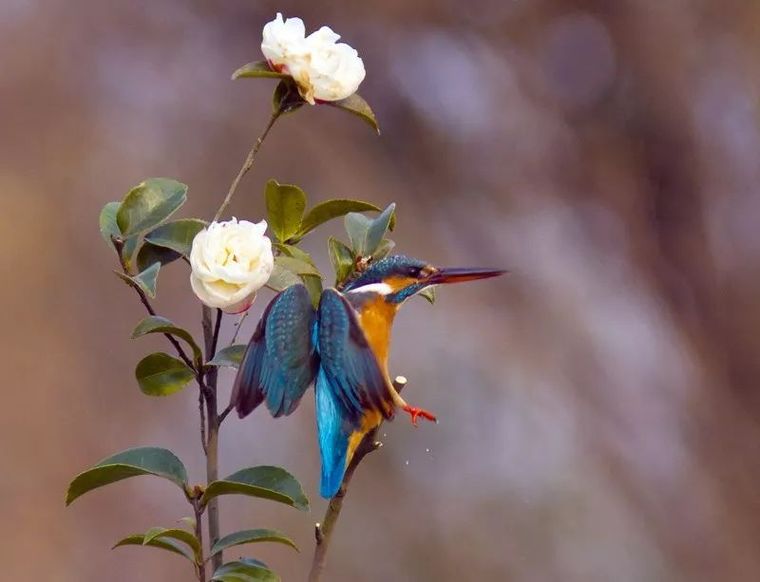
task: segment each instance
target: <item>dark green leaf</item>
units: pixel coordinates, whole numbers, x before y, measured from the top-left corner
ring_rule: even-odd
[[[395,242],[389,239],[383,239],[376,249],[372,255],[373,260],[376,261],[380,260],[388,256],[395,246]]]
[[[189,256],[192,245],[192,241],[197,234],[206,227],[206,222],[198,219],[182,219],[168,222],[159,226],[145,235],[145,239],[155,245],[173,250],[185,256]]]
[[[170,539],[160,540],[154,539],[144,544],[144,534],[133,534],[121,540],[114,545],[112,549],[119,547],[131,545],[136,546],[141,546],[145,545],[151,547],[163,549],[182,556],[196,564],[196,560],[190,551],[182,545]]]
[[[365,246],[365,255],[372,255],[381,243],[389,227],[392,218],[395,213],[395,203],[392,203],[376,218],[372,221],[367,231]]]
[[[329,102],[325,103],[329,105],[349,112],[359,117],[368,124],[380,135],[380,129],[377,120],[372,110],[369,105],[358,93],[354,94],[342,100]]]
[[[163,540],[172,539],[184,543],[190,547],[197,562],[201,562],[202,554],[201,544],[194,534],[186,530],[174,528],[169,529],[158,527],[152,528],[144,534],[143,545],[150,545],[151,540]]]
[[[166,396],[176,393],[186,386],[194,377],[194,373],[184,362],[165,353],[159,352],[148,355],[139,362],[136,368],[135,375],[141,390],[144,394],[152,396]]]
[[[259,466],[240,470],[222,480],[210,482],[200,502],[205,505],[209,500],[220,495],[231,494],[240,494],[277,501],[302,510],[308,510],[309,503],[299,482],[291,474],[281,467],[269,466]]]
[[[187,483],[187,472],[181,461],[170,450],[154,447],[141,447],[124,451],[102,460],[92,468],[78,475],[70,484],[66,499],[66,506],[85,493],[111,483],[139,475],[153,475],[167,479],[175,483],[184,490]]]
[[[200,348],[195,341],[192,335],[186,330],[177,326],[169,320],[160,316],[149,316],[141,321],[136,327],[132,333],[132,340],[150,333],[167,333],[180,338],[186,342],[190,346],[193,351],[196,361],[201,361],[203,356]]]
[[[298,275],[311,275],[319,277],[322,275],[313,264],[296,258],[281,255],[275,258],[275,264]]]
[[[141,233],[158,225],[174,213],[186,200],[187,186],[174,180],[165,178],[152,178],[143,182],[128,192],[117,211],[117,223],[121,232],[125,237]]]
[[[284,242],[298,231],[306,205],[306,195],[300,188],[294,185],[280,184],[274,179],[267,181],[265,194],[269,226],[279,241]]]
[[[320,300],[323,289],[322,280],[321,276],[318,276],[303,274],[301,278],[308,292],[314,307],[317,308]]]
[[[224,348],[220,350],[215,354],[214,358],[207,363],[208,365],[217,366],[223,366],[227,367],[238,368],[246,350],[247,346],[243,344],[236,344]]]
[[[347,213],[344,220],[346,231],[348,235],[351,247],[355,255],[362,256],[366,256],[366,248],[367,234],[372,224],[372,220],[362,214],[356,213]]]
[[[121,237],[121,232],[116,221],[116,215],[121,203],[119,202],[109,202],[102,208],[99,218],[99,226],[101,234],[106,243],[113,249],[112,237]]]
[[[138,274],[134,276],[130,276],[118,271],[114,271],[122,280],[132,287],[136,287],[142,290],[151,298],[155,297],[157,280],[160,267],[160,263],[155,263]]]
[[[226,563],[218,568],[214,573],[210,582],[280,582],[280,577],[269,569],[261,562],[257,560],[244,558],[240,560]]]
[[[148,242],[144,242],[141,246],[136,258],[137,269],[142,272],[155,263],[159,263],[162,267],[180,258],[182,255],[170,249],[158,246]]]
[[[424,289],[417,294],[427,300],[430,304],[434,304],[436,300],[436,290],[435,286],[431,286]]]
[[[274,530],[266,529],[251,529],[234,532],[219,539],[211,548],[210,556],[234,546],[251,543],[271,541],[288,545],[299,551],[295,543],[286,535]]]
[[[277,114],[283,114],[295,111],[306,103],[301,97],[296,84],[292,78],[286,77],[280,81],[275,89],[272,100],[273,111]]]
[[[334,199],[319,204],[310,209],[303,218],[301,225],[296,237],[299,240],[307,234],[322,224],[328,221],[345,215],[350,212],[381,211],[381,209],[373,204],[356,200],[340,199]]]
[[[142,239],[140,235],[134,235],[123,240],[121,255],[124,263],[131,269],[134,267],[135,260],[135,256],[139,254],[139,250],[142,246]],[[138,267],[138,272],[143,270]]]
[[[278,292],[292,285],[300,283],[301,279],[294,273],[275,263],[274,267],[266,286],[273,290]]]
[[[351,273],[354,267],[354,256],[351,250],[343,243],[339,240],[333,237],[329,237],[328,241],[329,253],[330,259],[336,274],[336,285],[343,282]]]
[[[280,73],[271,69],[268,62],[264,60],[249,63],[237,69],[232,75],[232,81],[241,78],[285,78],[289,76],[284,73]]]

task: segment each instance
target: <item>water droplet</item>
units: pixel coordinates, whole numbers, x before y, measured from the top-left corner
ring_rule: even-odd
[[[408,466],[410,463],[409,459],[408,461],[407,459],[405,462],[405,466],[406,465]]]
[[[430,453],[430,448],[426,448],[425,452],[428,453]]]
[[[383,438],[387,438],[387,433],[383,433]]]

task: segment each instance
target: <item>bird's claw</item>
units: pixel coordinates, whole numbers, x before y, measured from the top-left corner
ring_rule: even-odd
[[[408,413],[411,418],[412,425],[416,427],[418,417],[421,417],[432,422],[437,423],[437,419],[435,415],[423,409],[407,405],[403,407],[403,411]]]

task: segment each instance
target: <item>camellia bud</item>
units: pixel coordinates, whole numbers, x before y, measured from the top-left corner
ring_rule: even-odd
[[[213,308],[219,308],[229,313],[239,313],[248,309],[254,300],[256,292],[266,284],[272,272],[274,263],[271,241],[265,234],[267,223],[263,221],[256,223],[234,219],[224,222],[214,222],[196,235],[193,241],[190,256],[190,262],[192,271],[190,279],[193,291],[203,304]]]

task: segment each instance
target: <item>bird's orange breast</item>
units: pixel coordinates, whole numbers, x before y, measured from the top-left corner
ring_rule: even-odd
[[[372,350],[383,367],[387,366],[391,333],[391,329],[396,312],[396,306],[386,302],[381,295],[366,302],[362,307],[359,313],[359,323]]]

